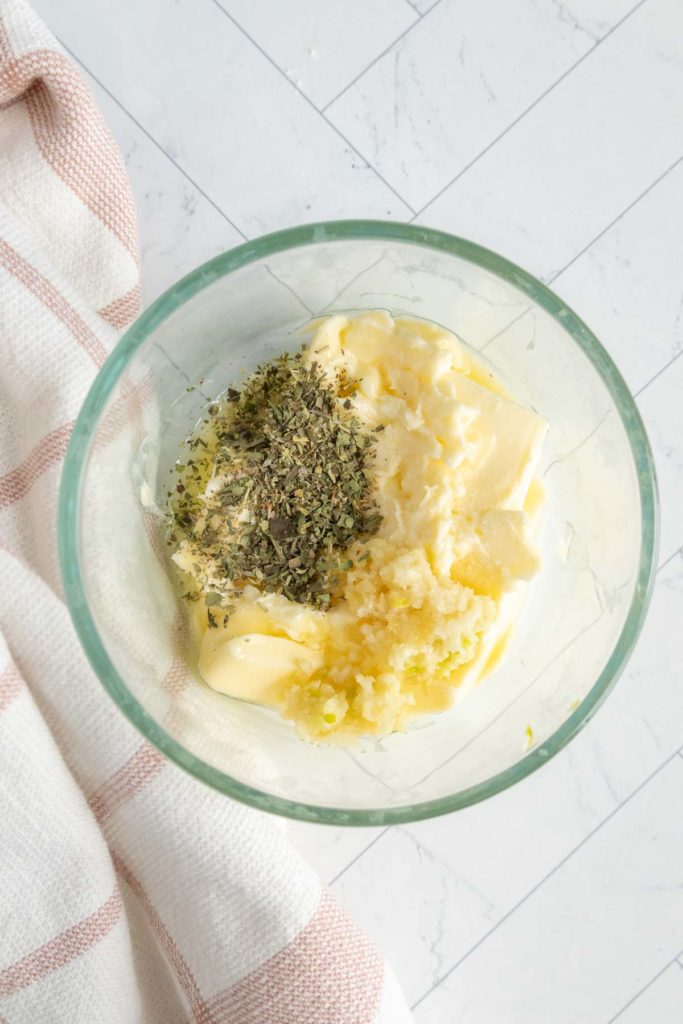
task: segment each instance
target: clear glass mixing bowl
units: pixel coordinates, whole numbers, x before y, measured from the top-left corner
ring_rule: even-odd
[[[96,673],[121,710],[156,747],[196,777],[231,796],[271,812],[326,823],[372,825],[413,820],[458,809],[494,794],[543,765],[586,724],[620,673],[642,626],[651,587],[656,544],[656,491],[652,457],[638,411],[618,370],[590,330],[545,286],[503,258],[468,241],[424,228],[383,222],[348,221],[297,227],[244,244],[197,269],[158,299],[128,331],[98,375],[75,426],[64,469],[59,516],[59,540],[64,586],[76,629]],[[347,749],[304,743],[276,713],[214,693],[195,677],[185,655],[184,625],[168,574],[155,508],[163,506],[178,448],[209,400],[258,363],[297,343],[292,333],[315,314],[372,308],[427,318],[445,325],[487,358],[514,395],[550,421],[542,471],[549,495],[543,538],[543,570],[533,585],[506,661],[476,691],[452,711],[416,723],[407,732]]]

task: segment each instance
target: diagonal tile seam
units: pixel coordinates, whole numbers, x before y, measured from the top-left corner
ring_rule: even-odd
[[[210,0],[277,72],[295,92],[299,94],[308,106],[315,111],[344,144],[360,158],[368,168],[403,205],[412,214],[416,213],[413,208],[370,162],[365,156],[339,129],[326,115],[324,109],[319,109],[316,105],[307,95],[285,72],[277,63],[260,45],[254,38],[222,5],[219,0]],[[406,32],[410,30],[414,25],[409,25]],[[416,24],[422,19],[418,19],[412,24]]]
[[[643,385],[634,393],[634,397],[638,397],[669,369],[683,354],[683,349],[674,356],[663,366]]]
[[[637,205],[659,184],[671,173],[676,169],[683,160],[683,154],[680,155],[656,178],[640,193],[588,243],[580,250],[565,264],[548,278],[546,283],[550,284],[556,280],[575,263],[599,240],[605,235],[625,216]]]
[[[390,831],[393,826],[385,826],[378,835],[373,838],[371,842],[358,853],[338,874],[333,877],[329,883],[329,887],[333,886],[350,868]]]
[[[683,154],[677,158],[607,224],[587,243],[558,270],[554,271],[546,278],[539,278],[547,287],[555,282],[643,200],[683,162]],[[528,306],[511,321],[492,336],[479,351],[484,351],[489,345],[530,311],[532,307]],[[647,388],[657,375],[665,370],[681,354],[678,353],[634,394],[637,395]],[[410,219],[413,224],[419,214]]]
[[[267,274],[283,286],[302,307],[312,318],[316,315],[313,309],[311,309],[291,286],[277,275],[268,264],[264,264],[264,268]]]
[[[114,94],[108,89],[104,85],[83,63],[63,42],[62,44],[64,47],[71,55],[91,76],[98,84],[110,97],[131,119],[143,133],[170,161],[186,178],[197,190],[217,211],[224,219],[240,236],[246,240],[248,238],[241,229],[233,222],[216,202],[201,187],[197,182],[193,180],[190,176],[163,148],[155,139],[120,102]],[[578,61],[559,79],[540,97],[528,108],[524,111],[522,115],[510,124],[503,133],[496,138],[488,147],[480,153],[478,157],[461,172],[461,174],[482,156],[520,120],[524,116],[535,106],[557,85],[580,63],[588,56],[610,35],[629,17],[646,1],[644,0],[640,0],[640,2],[604,36]],[[612,222],[595,238],[585,246],[583,250],[576,254],[571,261],[549,279],[549,284],[558,277],[576,260],[586,251],[623,216],[642,198],[664,177],[678,164],[683,157],[678,160],[654,182],[649,186],[647,190],[638,197]],[[357,148],[350,143],[329,120],[322,111],[316,111],[321,114],[327,122],[346,144],[350,146],[365,162],[370,169],[374,171],[387,187],[410,209],[409,205],[397,191],[386,181],[357,149]],[[379,835],[374,838],[370,844],[366,847],[335,876],[330,883],[331,886],[375,844],[390,830],[391,825],[380,832]],[[619,810],[639,791],[637,789],[602,822],[597,827],[597,828],[586,837],[584,839],[580,845],[588,841],[594,833],[596,831],[600,828]],[[659,370],[657,374],[642,386],[636,393],[636,396],[640,394],[675,361],[680,353]],[[235,22],[236,26],[269,61],[281,74],[284,74],[278,66],[269,58],[246,32]],[[414,215],[410,220],[415,220],[417,216],[433,202],[446,189],[442,189],[439,193],[431,199],[429,203]],[[417,22],[416,21],[397,39],[392,42],[385,52],[392,48],[400,39],[408,33]],[[681,553],[680,549],[676,552],[660,566],[658,571],[662,569],[672,561],[675,557]],[[430,991],[430,992],[439,985],[458,965],[462,960],[455,965],[450,970],[447,974],[442,977]],[[579,848],[577,846],[565,859],[557,865],[550,874],[552,874],[561,867],[564,862]],[[368,71],[370,67],[380,59],[385,53],[381,53],[357,78],[359,78]],[[297,89],[308,103],[315,109],[318,110],[315,106],[305,95],[301,90]],[[429,993],[428,991],[413,1007],[414,1009],[422,1000],[426,998]],[[442,0],[438,0],[429,11],[425,12],[426,15],[437,6]],[[353,79],[355,80],[348,84],[342,92],[351,87],[357,79]],[[218,3],[217,5],[233,22],[233,20]],[[678,958],[675,961],[683,970],[683,962],[682,964]],[[550,875],[539,882],[537,887],[543,884],[543,883]],[[650,781],[650,779],[646,779],[639,789]],[[333,99],[323,110],[326,110],[334,101]],[[470,955],[476,947],[475,947],[466,954],[466,957]],[[497,928],[505,919],[504,917],[495,927]],[[667,762],[654,773],[655,774],[664,767]],[[532,890],[525,899],[532,894],[536,890]],[[447,188],[454,182],[450,182],[445,188]],[[486,939],[491,932],[489,932],[482,941]],[[683,758],[683,750],[679,753]],[[291,85],[296,88],[295,84],[290,82]],[[419,22],[424,15],[417,19]],[[515,908],[508,913],[514,912]],[[453,181],[457,180],[458,175]],[[290,81],[288,77],[286,81]],[[494,927],[491,931],[495,931]],[[336,100],[339,97],[335,97]]]
[[[373,67],[410,33],[415,26],[419,24],[435,10],[444,0],[435,0],[432,6],[403,31],[360,72],[344,86],[344,88],[322,107],[319,112],[324,113],[343,95],[350,89]]]
[[[388,833],[395,827],[403,827],[399,826],[388,825],[376,836],[372,840],[369,844],[356,854],[356,856],[337,873],[330,882],[329,885],[333,885],[376,844]],[[683,546],[676,551],[657,568],[655,575],[656,578],[677,556],[683,556]],[[433,774],[441,769],[446,764],[460,753],[466,748],[463,747],[431,772],[429,774]],[[555,658],[562,654],[578,637],[574,637],[555,657]],[[683,759],[683,747],[677,752]],[[583,629],[588,629],[596,623],[594,621]],[[404,823],[405,827],[409,828],[412,822]],[[508,707],[512,706],[513,701]],[[543,671],[547,669],[547,665]],[[425,779],[429,777],[425,775]]]
[[[679,958],[675,957],[667,963],[640,989],[630,998],[614,1016],[610,1018],[607,1024],[615,1024],[628,1008],[632,1006],[646,991],[674,965],[682,966]]]
[[[227,223],[247,242],[248,237],[224,211],[220,206],[168,153],[154,137],[104,84],[66,44],[60,38],[59,43],[139,129],[188,181],[212,206]],[[551,284],[558,278],[629,212],[636,205],[683,161],[683,155],[678,158],[641,193],[615,218],[607,225],[569,261],[560,269],[547,279],[547,283]],[[635,398],[639,396],[681,356],[680,351],[654,375],[634,393]],[[486,343],[486,347],[525,314],[529,310],[525,310],[514,319],[510,324],[503,328]],[[234,21],[220,5],[217,0],[212,0],[230,19]],[[437,0],[436,4],[426,13],[430,13],[442,0]],[[419,213],[410,218],[414,222]],[[637,6],[641,6],[646,0],[641,0]],[[277,67],[268,56],[268,61]],[[358,154],[364,160],[363,154]]]
[[[434,6],[442,0],[432,0],[432,6],[426,9],[421,11],[412,0],[404,0],[418,16],[418,20],[420,20],[426,16],[432,8]],[[379,58],[374,58],[372,63],[376,63]],[[365,73],[368,68],[366,68],[361,74]],[[407,31],[414,26],[409,26]],[[394,40],[395,43],[398,40]],[[333,100],[328,102],[333,102]]]
[[[683,155],[678,158],[627,206],[586,245],[560,269],[547,279],[546,283],[550,285],[557,279],[641,201],[683,161]],[[331,886],[390,830],[394,826],[388,826],[361,851],[329,882]],[[634,397],[638,397],[678,359],[682,353],[678,353],[662,367],[634,393]],[[513,321],[495,334],[486,344],[484,348],[529,312],[530,306],[515,317]],[[656,576],[662,571],[678,556],[683,554],[682,546],[657,567]],[[435,771],[444,766],[440,765]]]
[[[188,181],[216,210],[219,214],[246,242],[249,238],[225,212],[221,207],[176,161],[126,107],[63,41],[59,40],[60,44],[139,129]],[[546,284],[551,284],[613,227],[636,205],[683,161],[683,155],[678,158],[609,223],[559,270],[553,273],[547,280]],[[677,356],[659,370],[657,374],[642,386],[636,393],[638,395],[677,358]],[[509,324],[490,339],[487,345],[512,325]],[[442,0],[437,1],[425,14],[429,14]],[[525,310],[515,318],[514,323],[529,310]],[[212,1],[228,16],[217,0]],[[419,212],[410,218],[410,222],[415,222]],[[646,0],[642,0],[639,6]]]
[[[184,169],[164,148],[144,126],[124,105],[117,97],[87,66],[77,55],[74,51],[69,48],[63,40],[57,37],[61,46],[86,73],[129,118],[136,126],[188,181],[211,205],[219,214],[244,240],[248,242],[248,237],[224,211],[219,205]]]
[[[180,167],[168,154],[155,138],[139,123],[114,94],[99,81],[69,47],[62,43],[65,47],[100,87],[116,102],[119,107],[133,122],[157,147],[187,180],[194,185],[228,223],[241,234],[242,238],[247,239],[244,233],[205,192],[203,188]],[[562,273],[594,245],[612,227],[649,193],[652,189],[681,163],[683,156],[675,161],[668,169],[661,174],[628,206],[602,229],[593,240],[548,279],[548,284],[552,284]],[[374,840],[342,868],[331,881],[330,885],[334,885],[353,864],[369,850],[393,827],[388,824]],[[661,369],[635,393],[640,395],[656,378],[665,372],[679,356],[675,356],[666,366]],[[658,567],[657,572],[671,562],[681,552],[677,551]],[[524,310],[516,319],[520,318],[528,310]],[[509,325],[498,334],[508,329]]]
[[[219,214],[246,242],[249,238],[200,185],[168,153],[154,137],[68,46],[60,38],[59,43],[138,128],[187,180],[211,205]],[[586,252],[672,171],[682,162],[682,155],[637,197],[593,239],[557,272],[547,279],[548,284],[552,283]],[[679,352],[633,394],[637,397],[673,364],[683,353]],[[483,348],[487,346],[527,313],[528,309],[517,316],[513,321],[490,338]],[[292,293],[307,310],[309,308],[290,287]],[[419,214],[415,214],[409,221],[414,221]],[[363,154],[357,154],[364,160]],[[268,271],[275,277],[274,272]],[[365,161],[372,170],[371,165]],[[399,199],[404,202],[396,192]]]
[[[393,792],[391,785],[375,775],[358,760],[358,759],[348,747],[344,752],[348,758],[358,769],[376,784],[378,783],[392,794]]]
[[[588,50],[579,58],[542,93],[528,106],[450,180],[424,205],[416,212],[416,216],[420,216],[426,210],[443,194],[453,185],[535,108],[581,64],[588,58],[630,18],[647,0],[640,1],[632,8],[618,21]]]
[[[545,279],[541,278],[548,287],[556,281],[600,240],[657,186],[683,162],[683,155],[681,155],[653,181],[595,236],[564,265]],[[479,351],[483,352],[487,347],[529,313],[532,307],[528,306],[518,314],[507,324],[490,337]],[[633,397],[637,398],[681,356],[682,352],[678,352],[651,377],[633,393]],[[410,222],[416,220],[417,214]]]
[[[251,240],[224,211],[221,207],[189,174],[164,148],[156,139],[134,116],[124,105],[65,43],[59,38],[60,44],[78,65],[84,70],[131,121],[169,161],[178,171],[210,204],[234,231],[246,242]],[[285,287],[313,317],[313,312],[288,284],[280,279],[270,267],[266,267],[267,273]],[[179,368],[164,351],[166,356],[175,368]]]
[[[200,185],[172,158],[157,141],[144,127],[127,109],[109,89],[102,83],[70,49],[62,41],[62,45],[80,65],[97,83],[105,92],[123,111],[136,125],[143,133],[169,160],[180,172],[197,190],[216,210],[223,218],[240,236],[246,240],[248,238],[244,233],[231,219],[222,209]],[[603,231],[586,245],[583,250],[576,254],[571,261],[562,268],[547,281],[550,283],[558,277],[574,262],[585,252],[622,217],[653,188],[671,171],[678,165],[683,157],[681,157],[669,168],[654,182],[639,196],[623,211],[622,211],[618,217],[603,229]],[[332,885],[354,864],[362,857],[367,853],[369,849],[379,841],[391,828],[391,826],[389,826],[384,829],[374,838],[370,844],[366,847],[351,861],[331,880],[330,885]],[[676,361],[680,353],[679,353],[663,367],[647,382],[634,394],[640,395],[648,386],[664,372],[665,372],[672,363]],[[609,35],[621,24],[631,15],[637,8],[641,6],[644,0],[640,0],[642,1],[630,12],[616,25],[600,40],[598,42],[585,56],[587,56],[594,51],[601,42]],[[602,822],[600,824],[595,831],[591,833],[583,840],[581,845],[589,839],[594,833],[598,829],[602,827],[611,816],[615,813],[627,802],[632,798],[638,790],[636,790],[617,808]],[[362,158],[373,171],[375,170],[369,163],[362,154],[358,153],[358,150],[347,141],[335,127],[334,125],[331,125],[334,129],[346,143]],[[659,567],[658,572],[662,569],[666,567],[676,556],[681,554],[682,549],[675,552]],[[408,205],[399,194],[378,174],[379,178],[384,181],[384,182],[399,199],[410,209],[409,204]],[[441,981],[459,965],[458,963],[445,975],[443,977],[430,991],[430,992],[441,983]],[[440,193],[439,193],[422,209],[425,209],[437,198]],[[413,1008],[419,1004],[429,993],[425,993],[418,1002],[419,1003],[414,1004]],[[678,958],[674,961],[683,969],[683,962],[682,964]],[[562,865],[563,861],[553,869],[553,874]],[[516,122],[513,122],[503,134],[507,134],[508,130],[513,127]],[[433,10],[442,0],[437,0],[437,3],[429,10]],[[304,97],[310,104],[310,105],[314,106],[303,93],[302,94]],[[533,105],[534,106],[544,97],[540,97]],[[269,62],[271,63],[277,68],[273,61],[268,58]],[[578,847],[573,851],[571,851],[568,857],[572,855]],[[543,879],[539,884],[540,887],[546,879]],[[415,220],[419,213],[410,219]],[[645,785],[650,780],[648,779],[641,785]],[[473,950],[470,950],[466,955],[468,957]],[[399,40],[395,40],[391,45],[393,46]],[[562,77],[563,79],[570,72],[567,72]],[[681,751],[679,756],[683,757],[683,751]],[[496,927],[501,924],[504,919],[501,920]],[[525,898],[525,899],[532,894],[533,890]],[[523,113],[527,113],[531,108],[529,108]],[[560,78],[555,84],[555,85],[559,84]],[[237,25],[238,29],[239,27],[242,32],[241,26]],[[254,46],[255,45],[254,41],[250,39]],[[323,118],[329,123],[330,123],[327,118]],[[499,140],[494,140],[494,143],[490,144],[492,145]],[[414,26],[411,25],[407,31]],[[481,157],[486,150],[480,154]],[[546,90],[548,91],[543,95],[547,95],[547,92],[551,90]],[[509,913],[514,912],[515,908]],[[242,33],[246,36],[248,33]],[[380,56],[375,59],[380,59],[381,55]],[[281,69],[278,69],[282,74]],[[219,9],[224,10],[223,7]],[[266,53],[263,55],[267,57]],[[555,87],[552,85],[551,89]],[[573,70],[572,67],[569,71]],[[490,145],[487,149],[491,148]],[[256,47],[260,50],[260,47]],[[487,933],[491,935],[491,932]],[[221,6],[218,4],[219,8]],[[223,11],[225,12],[227,16],[227,12]],[[388,49],[392,48],[390,46]],[[573,67],[577,66],[575,64]],[[350,85],[354,83],[349,83]],[[502,135],[498,137],[499,139]],[[551,876],[546,876],[547,878]],[[521,118],[516,119],[520,120]],[[585,58],[581,58],[582,60]],[[576,63],[580,63],[580,61]],[[660,768],[658,771],[662,769]],[[475,158],[478,159],[479,157]],[[483,937],[486,938],[487,936]]]
[[[223,218],[243,239],[248,240],[248,236],[241,230],[211,197],[166,151],[138,120],[130,112],[121,102],[66,44],[60,39],[61,44],[72,57],[117,105],[155,146],[218,212]],[[680,157],[642,193],[560,270],[547,280],[550,284],[621,219],[624,215],[681,162],[683,157]],[[393,827],[387,826],[331,880],[330,885],[334,883]],[[645,390],[654,379],[666,370],[677,357],[673,358],[659,373],[639,389],[638,394]],[[683,549],[675,552],[658,568],[658,572],[667,566]],[[437,1],[425,14],[430,13],[442,0]],[[410,219],[415,220],[419,213]],[[636,6],[642,6],[643,1]],[[599,42],[605,40],[605,35]],[[594,47],[588,53],[594,52]],[[612,31],[619,26],[614,26]]]
[[[72,57],[118,106],[155,146],[189,182],[216,210],[225,221],[246,241],[249,237],[225,212],[221,207],[184,169],[181,165],[176,162],[156,139],[134,116],[124,105],[115,94],[110,91],[104,84],[70,48],[65,44],[63,40],[58,40],[63,47]],[[641,193],[615,218],[607,225],[589,242],[565,264],[562,268],[551,275],[547,280],[548,285],[553,282],[589,249],[624,216],[670,173],[674,170],[683,159],[683,154]],[[224,9],[217,0],[212,0],[222,12],[233,21],[238,28],[266,58],[286,79],[295,89],[297,88],[282,71],[274,61],[266,54],[261,49],[231,16]],[[629,12],[603,37],[599,40],[596,46],[602,42],[640,6],[646,1],[640,0],[639,4]],[[419,20],[433,11],[443,0],[437,0],[429,10],[424,13]],[[437,193],[422,210],[426,209],[442,193]],[[410,219],[409,222],[414,222],[423,210],[416,212]],[[362,154],[357,154],[365,161],[369,168],[376,172],[375,170]],[[310,105],[317,109],[301,90],[297,89]],[[486,343],[488,344],[507,328],[504,328]],[[636,393],[638,394],[648,386],[651,381],[649,381]],[[402,37],[399,37],[386,49],[390,49]],[[400,200],[409,208],[407,204],[398,193],[395,193]],[[593,47],[582,59],[589,55],[596,48]],[[405,30],[404,35],[414,26],[412,25]],[[380,54],[372,63],[380,59],[383,54]],[[513,126],[514,122],[506,128],[506,132]],[[659,373],[663,372],[669,364],[657,372]],[[373,65],[371,63],[365,70],[363,74]],[[515,319],[521,318],[525,311]],[[675,357],[671,362],[675,361]],[[534,102],[539,102],[540,99]]]
[[[479,948],[529,899],[549,880],[583,847],[617,815],[669,765],[679,756],[679,751],[670,755],[636,788],[601,821],[516,903],[461,957],[410,1007],[413,1011],[423,1002]]]
[[[417,784],[421,785],[447,765],[457,758],[487,731],[517,703],[529,691],[557,660],[563,656],[581,637],[592,629],[602,618],[604,614],[604,608],[598,616],[582,628],[579,633],[572,637],[533,678],[522,691],[477,733],[441,764],[434,768],[423,777],[419,779]]]
[[[614,410],[609,409],[600,419],[594,428],[579,442],[568,451],[555,457],[545,469],[542,474],[543,480],[547,477],[554,467],[570,459],[597,433]]]
[[[60,38],[59,43],[138,128],[187,180],[211,205],[219,214],[246,242],[250,239],[225,212],[220,206],[161,145],[154,137],[68,46]],[[641,193],[570,260],[562,268],[547,279],[547,283],[551,284],[599,240],[654,188],[683,161],[683,155],[678,158]],[[680,351],[652,377],[633,394],[637,397],[671,366],[681,356]],[[499,331],[485,344],[484,349],[501,334],[526,314],[527,309],[517,316],[514,320]],[[308,307],[293,290],[289,289],[307,310]],[[234,21],[220,5],[217,0],[212,0],[224,13]],[[359,153],[370,169],[374,170],[364,157]],[[419,213],[411,217],[409,221],[414,222]],[[439,0],[430,10],[434,9],[443,0]],[[395,193],[400,200],[405,202],[399,195]],[[277,67],[271,59],[267,59]]]
[[[632,210],[655,188],[683,162],[683,154],[672,163],[595,236],[564,265],[545,279],[541,278],[548,287],[556,281]],[[634,398],[638,397],[682,355],[683,349],[677,353],[650,378],[633,393]],[[527,314],[533,308],[529,305],[511,321],[495,333],[482,347],[479,351],[483,352],[488,346]]]
[[[663,562],[658,566],[657,573],[658,574],[664,570],[672,561],[678,557],[683,557],[683,545],[676,550]]]

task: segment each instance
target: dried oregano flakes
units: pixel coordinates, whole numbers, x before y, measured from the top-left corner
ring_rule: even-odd
[[[192,573],[204,589],[210,624],[216,624],[216,613],[229,609],[230,601],[247,584],[320,608],[329,606],[340,583],[340,574],[352,566],[345,553],[351,544],[376,532],[381,521],[373,497],[372,471],[373,439],[353,413],[354,383],[341,374],[332,379],[314,362],[308,365],[301,354],[285,354],[257,368],[238,389],[230,388],[223,397],[209,406],[203,426],[187,442],[188,456],[177,465],[178,482],[169,495],[169,543],[184,550],[192,565]]]

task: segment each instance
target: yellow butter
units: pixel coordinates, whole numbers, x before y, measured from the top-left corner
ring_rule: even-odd
[[[320,654],[301,644],[285,638],[257,633],[250,633],[230,637],[221,630],[207,629],[201,641],[198,667],[203,678],[214,690],[241,699],[270,704],[278,700],[283,682],[293,676],[299,679],[306,679],[320,666],[322,659]]]
[[[238,698],[277,705],[305,736],[317,739],[371,733],[384,734],[404,726],[413,716],[444,709],[474,686],[503,656],[526,583],[539,569],[536,538],[544,495],[537,476],[547,423],[535,412],[517,403],[456,337],[439,325],[375,311],[354,316],[336,315],[318,321],[306,355],[332,376],[342,370],[359,383],[352,400],[353,412],[375,436],[374,483],[382,521],[378,534],[367,543],[354,545],[347,555],[354,563],[336,605],[326,613],[250,587],[244,590],[230,618],[215,629],[200,628],[199,672],[211,687]],[[180,568],[192,574],[192,557],[181,549],[174,557]]]

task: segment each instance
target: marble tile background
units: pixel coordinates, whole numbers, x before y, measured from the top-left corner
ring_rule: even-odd
[[[601,712],[574,742],[542,771],[487,803],[445,818],[381,831],[291,825],[292,837],[340,899],[386,950],[420,1024],[678,1024],[683,1018],[683,524],[683,7],[677,0],[227,0],[34,0],[36,7],[82,68],[124,153],[138,201],[147,301],[197,264],[247,238],[297,222],[358,216],[414,220],[473,238],[509,256],[551,284],[601,337],[634,391],[655,450],[662,501],[660,565],[651,613],[628,670]]]

